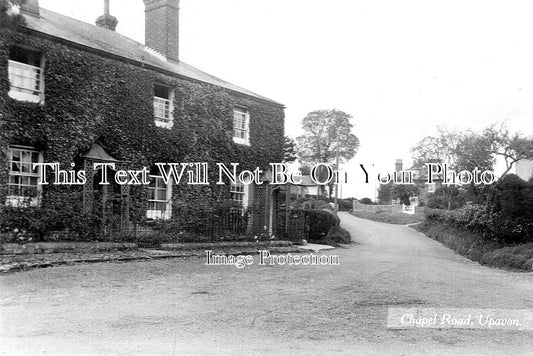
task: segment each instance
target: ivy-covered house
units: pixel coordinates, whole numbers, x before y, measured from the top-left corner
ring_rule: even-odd
[[[195,224],[193,217],[201,217],[215,206],[229,205],[256,208],[254,226],[272,226],[277,189],[270,189],[268,185],[214,184],[218,177],[215,163],[239,163],[238,170],[260,168],[266,171],[270,163],[283,161],[284,123],[284,105],[217,78],[179,60],[179,35],[178,0],[144,0],[146,25],[145,44],[139,43],[116,32],[117,19],[110,15],[107,0],[104,13],[93,25],[41,8],[37,0],[28,0],[20,6],[20,16],[10,9],[13,20],[3,24],[0,33],[0,187],[0,205],[20,222],[7,221],[5,213],[3,226],[29,226],[37,231],[69,229],[75,231],[96,223],[120,225],[122,229],[149,219],[192,218],[186,223]],[[192,185],[170,181],[166,184],[156,166],[157,162],[205,162],[209,165],[210,185]],[[118,184],[111,179],[109,185],[100,185],[102,169],[94,169],[94,163],[115,163],[115,170],[135,171],[149,166],[149,185]],[[39,168],[32,168],[33,163],[57,163],[66,173],[59,178],[74,181],[81,169],[86,173],[84,184],[49,184],[59,176],[49,167],[46,174],[50,181],[46,186],[38,184]]]

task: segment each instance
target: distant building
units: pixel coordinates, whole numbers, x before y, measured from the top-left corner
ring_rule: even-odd
[[[521,178],[527,181],[533,177],[533,159],[529,159],[525,160],[526,159],[522,160],[521,160],[516,163],[516,175],[517,175]],[[528,137],[527,138],[527,139],[533,141],[533,135]]]
[[[318,197],[319,193],[320,186],[314,182],[309,175],[303,175],[301,178],[301,183],[297,184],[290,184],[290,191],[291,195],[296,195],[297,198],[304,198],[307,196],[311,196]]]

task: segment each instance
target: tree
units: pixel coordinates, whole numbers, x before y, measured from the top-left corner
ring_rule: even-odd
[[[487,170],[492,170],[495,160],[494,156],[491,150],[491,138],[484,133],[479,133],[469,130],[464,132],[454,131],[439,127],[437,135],[424,137],[412,150],[416,169],[424,172],[426,163],[446,163],[449,169],[458,172],[464,170],[472,171],[475,167],[482,171]],[[450,208],[459,204],[459,201],[454,201],[460,197],[458,187],[451,185],[440,191],[438,200],[443,201]],[[484,191],[482,187],[476,186],[473,182],[468,186],[462,186],[463,194],[461,197],[468,196],[470,201],[478,202],[485,199]]]
[[[370,198],[366,197],[363,198],[358,201],[362,204],[369,205],[373,204],[372,200]]]
[[[293,139],[286,136],[284,138],[284,157],[283,162],[291,162],[295,161],[297,157],[296,152],[296,143]]]
[[[5,28],[13,30],[19,26],[25,24],[24,18],[19,12],[18,8],[27,1],[25,0],[0,0],[0,28]]]
[[[410,185],[398,184],[393,186],[392,193],[392,198],[397,199],[399,199],[402,204],[406,205],[410,205],[410,197],[417,196],[419,195],[419,187],[415,185]]]
[[[493,124],[484,130],[483,135],[492,155],[503,157],[506,165],[506,169],[501,176],[502,177],[508,173],[516,162],[523,159],[533,159],[533,140],[529,140],[517,133],[511,134],[505,124],[500,124],[498,128],[498,124]]]
[[[383,184],[379,186],[377,200],[378,200],[380,204],[390,204],[392,199],[392,192],[394,187],[393,183],[389,182],[388,184]]]
[[[437,127],[437,135],[433,136],[427,136],[421,139],[412,149],[414,166],[418,168],[424,168],[426,163],[446,163],[452,166],[454,166],[456,162],[457,146],[461,138],[461,134],[455,131],[451,131],[443,127]]]
[[[329,110],[319,110],[313,111],[307,114],[302,121],[302,127],[305,133],[297,138],[298,148],[298,158],[303,165],[315,165],[321,163],[329,164],[333,169],[337,169],[335,162],[338,150],[339,162],[345,162],[354,156],[359,146],[359,140],[351,131],[353,126],[350,120],[352,116],[342,111],[335,109]],[[334,183],[330,183],[329,196],[331,198],[331,188]]]

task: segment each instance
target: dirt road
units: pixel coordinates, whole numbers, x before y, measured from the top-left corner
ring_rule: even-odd
[[[407,227],[377,223],[341,213],[342,222],[358,244],[320,253],[340,256],[340,265],[318,266],[258,265],[257,255],[253,264],[240,269],[233,266],[207,266],[205,258],[177,259],[127,263],[109,263],[56,267],[0,276],[0,354],[11,355],[25,354],[68,355],[78,354],[113,355],[148,354],[177,355],[200,354],[273,354],[320,355],[389,354],[393,355],[430,354],[492,354],[496,355],[533,354],[533,331],[521,331],[446,329],[417,329],[395,330],[386,327],[388,307],[512,308],[533,309],[533,274],[507,272],[480,266],[461,257],[434,241]]]

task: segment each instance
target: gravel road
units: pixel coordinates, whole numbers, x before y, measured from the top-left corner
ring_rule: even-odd
[[[361,219],[341,212],[342,225],[350,231],[356,244],[319,253],[339,256],[341,265],[319,266],[258,265],[258,257],[254,256],[254,264],[239,269],[234,266],[208,266],[204,257],[121,263],[104,263],[55,267],[0,276],[0,355],[121,355],[140,354],[173,355],[206,354],[345,355],[364,354],[381,355],[456,354],[533,355],[533,332],[478,329],[416,329],[394,330],[386,327],[388,307],[461,308],[488,308],[533,309],[533,274],[508,272],[481,266],[457,255],[442,245],[405,226],[391,225]]]

